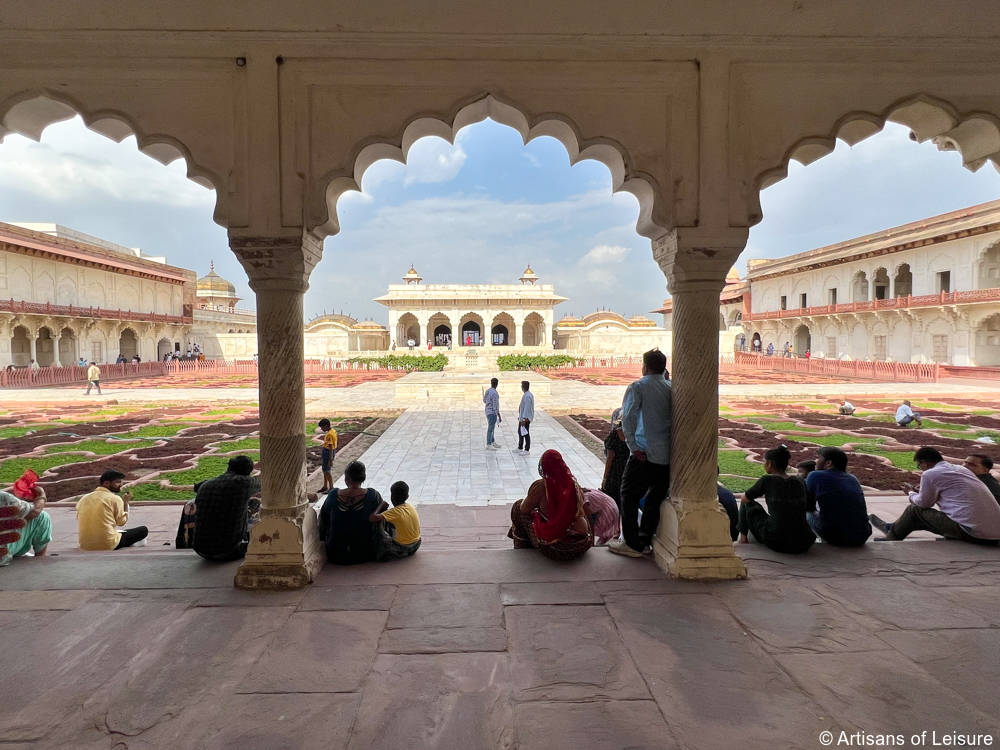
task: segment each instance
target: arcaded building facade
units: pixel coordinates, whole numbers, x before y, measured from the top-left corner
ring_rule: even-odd
[[[771,343],[780,354],[788,341],[795,355],[847,359],[911,362],[934,362],[953,365],[1000,366],[1000,201],[994,201],[825,247],[771,261],[755,261],[749,272],[749,315],[742,316],[749,347],[758,339],[764,351]]]

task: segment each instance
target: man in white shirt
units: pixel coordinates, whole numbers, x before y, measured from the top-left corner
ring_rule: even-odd
[[[921,415],[913,411],[909,400],[904,400],[903,404],[896,410],[895,421],[901,427],[906,427],[912,422],[916,422],[918,427],[922,427]]]
[[[914,531],[927,530],[947,538],[979,544],[997,544],[1000,539],[1000,507],[986,486],[966,467],[952,464],[944,460],[940,452],[930,447],[922,447],[915,452],[914,459],[922,473],[919,491],[909,492],[910,505],[894,523],[887,523],[874,514],[869,517],[872,525],[885,533],[885,541],[900,541]]]
[[[532,394],[529,389],[530,385],[529,381],[522,381],[521,385],[523,394],[519,407],[518,418],[518,452],[526,454],[530,453],[530,425],[534,418],[534,399]]]
[[[839,411],[840,415],[853,415],[855,412],[855,407],[849,401],[843,400],[840,403]]]

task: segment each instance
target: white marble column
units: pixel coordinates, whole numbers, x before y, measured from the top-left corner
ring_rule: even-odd
[[[673,383],[673,415],[670,500],[664,503],[654,548],[657,563],[673,577],[699,579],[729,579],[746,577],[746,567],[736,554],[729,533],[729,519],[718,502],[716,490],[718,459],[718,419],[719,295],[725,284],[725,275],[745,245],[747,230],[732,230],[713,236],[698,230],[679,230],[654,244],[654,255],[667,277],[673,300],[673,338],[671,371]]]
[[[391,308],[389,310],[389,327],[388,325],[390,336],[390,350],[395,343],[398,347],[397,338],[398,340],[399,313],[397,309]]]
[[[257,300],[262,499],[261,520],[253,528],[248,553],[235,578],[236,587],[275,589],[301,587],[312,581],[324,562],[318,536],[316,514],[306,499],[303,297],[310,273],[322,254],[322,242],[308,235],[304,237],[231,237],[230,245],[246,270]]]

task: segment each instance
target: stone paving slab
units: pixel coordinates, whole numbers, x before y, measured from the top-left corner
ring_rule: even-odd
[[[464,653],[475,652],[505,652],[508,646],[506,630],[502,627],[442,627],[389,629],[385,630],[379,643],[379,653],[403,654]]]
[[[348,747],[354,750],[398,750],[402,748],[460,748],[464,750],[493,750],[515,748],[513,710],[509,687],[511,678],[506,654],[477,653],[473,654],[410,655],[379,655],[363,690],[363,696]]]
[[[674,740],[657,704],[651,700],[636,701],[590,701],[578,704],[535,702],[517,705],[515,712],[519,750],[576,750],[580,748],[626,748],[630,750],[668,750],[681,747]]]
[[[496,584],[424,584],[419,586],[407,585],[400,586],[393,601],[386,626],[392,628],[459,627],[482,627],[501,626],[503,617],[499,588]]]

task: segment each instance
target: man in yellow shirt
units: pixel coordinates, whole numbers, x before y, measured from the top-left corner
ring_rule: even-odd
[[[81,550],[114,550],[132,546],[145,546],[148,529],[144,526],[118,531],[117,527],[126,525],[128,519],[129,503],[132,495],[127,491],[119,497],[125,475],[115,470],[110,470],[101,475],[99,487],[79,500],[76,507],[78,522],[79,546]]]
[[[375,544],[376,548],[376,561],[381,562],[412,556],[418,549],[421,543],[419,518],[415,507],[407,503],[409,487],[404,481],[398,481],[390,487],[390,497],[393,507],[380,513],[373,513],[368,519],[373,523],[377,523]],[[390,533],[381,522],[387,522],[394,527],[394,535]]]
[[[322,451],[322,460],[323,484],[321,492],[328,493],[334,488],[334,480],[332,470],[332,463],[334,459],[338,445],[338,437],[337,432],[333,429],[329,419],[324,418],[319,421],[318,426],[325,433]]]
[[[100,384],[101,371],[95,362],[91,361],[87,370],[87,376],[88,386],[85,395],[90,395],[91,389],[96,386],[98,395],[102,395]]]

